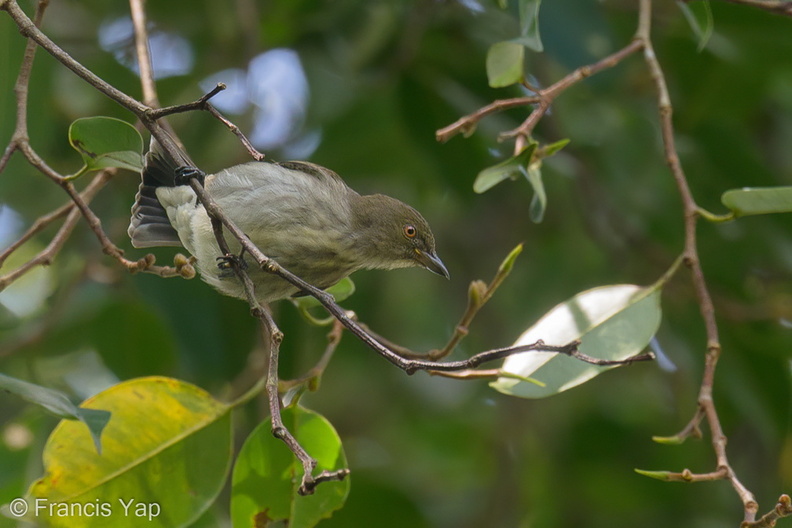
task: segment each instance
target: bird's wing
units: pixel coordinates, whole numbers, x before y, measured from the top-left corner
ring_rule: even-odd
[[[181,245],[177,231],[171,225],[166,209],[160,202],[156,194],[156,190],[161,187],[171,187],[175,186],[176,169],[181,166],[195,166],[183,150],[178,151],[179,159],[175,160],[166,154],[158,142],[152,137],[149,151],[146,155],[140,186],[135,198],[128,232],[134,247],[139,248],[163,246],[177,246]]]
[[[312,163],[299,161],[279,162],[270,162],[254,161],[222,170],[206,178],[206,188],[215,199],[222,201],[229,199],[238,200],[250,199],[251,189],[261,190],[270,187],[278,189],[275,193],[281,195],[292,193],[303,195],[324,191],[328,189],[343,189],[343,194],[352,192],[338,175],[329,169]],[[264,198],[264,193],[257,193],[257,199]]]
[[[331,170],[319,165],[303,161],[287,161],[275,163],[275,164],[287,169],[301,172],[307,174],[327,183],[338,183],[345,184],[338,174]]]

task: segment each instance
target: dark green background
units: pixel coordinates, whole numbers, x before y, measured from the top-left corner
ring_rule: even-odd
[[[512,144],[496,142],[498,132],[517,126],[528,114],[521,108],[485,120],[472,137],[438,144],[433,132],[496,98],[519,96],[518,89],[489,90],[483,65],[488,46],[519,34],[515,10],[502,11],[486,0],[477,13],[454,1],[204,2],[174,0],[147,5],[153,26],[187,38],[197,58],[191,72],[158,83],[162,104],[184,103],[200,96],[199,80],[222,69],[246,67],[249,60],[269,48],[286,47],[298,51],[311,88],[304,130],[321,130],[322,141],[310,159],[338,171],[355,190],[395,195],[422,211],[436,233],[439,252],[452,274],[451,282],[417,269],[356,274],[357,293],[344,303],[377,331],[416,350],[443,345],[463,311],[469,280],[490,278],[503,257],[520,241],[526,246],[510,278],[479,317],[456,357],[509,344],[547,310],[581,290],[606,284],[654,282],[682,250],[682,206],[662,154],[653,84],[639,55],[572,88],[561,96],[535,131],[542,143],[570,137],[572,143],[543,169],[550,204],[543,224],[529,222],[530,187],[526,181],[505,182],[482,196],[471,192],[475,174],[511,154]],[[704,330],[688,276],[683,270],[664,292],[660,345],[679,369],[667,373],[651,363],[611,371],[578,388],[546,400],[524,401],[495,393],[483,382],[456,382],[421,375],[408,377],[346,335],[317,392],[303,402],[329,419],[342,437],[353,473],[348,505],[322,526],[432,527],[637,526],[737,526],[743,506],[727,482],[687,485],[659,482],[635,474],[632,468],[713,471],[716,461],[707,440],[671,447],[654,444],[650,436],[675,434],[693,415],[705,348]],[[91,377],[77,359],[94,350],[118,379],[162,373],[192,382],[221,397],[243,390],[253,373],[243,374],[252,352],[259,355],[256,327],[243,302],[221,297],[201,282],[127,274],[101,252],[94,235],[82,223],[49,269],[53,292],[36,312],[19,320],[4,314],[0,331],[0,371],[65,390],[64,372]],[[713,2],[714,34],[703,52],[677,6],[660,2],[654,11],[653,40],[671,90],[679,154],[698,203],[721,214],[720,193],[735,187],[792,184],[792,21],[751,8]],[[791,485],[790,384],[792,223],[786,214],[699,227],[699,252],[716,307],[724,351],[714,388],[733,466],[766,512]],[[528,53],[527,70],[542,86],[629,43],[638,16],[633,2],[547,2],[539,14],[545,53]],[[29,108],[31,144],[53,167],[65,173],[76,171],[81,162],[65,138],[72,119],[104,114],[131,121],[132,117],[39,51],[32,78]],[[132,96],[141,96],[136,76],[97,45],[96,28],[103,21],[128,14],[125,3],[54,1],[42,29],[88,68]],[[0,433],[15,423],[31,428],[35,441],[16,452],[0,441],[0,504],[20,495],[40,472],[40,451],[55,420],[9,395],[0,395]],[[16,156],[0,178],[0,200],[21,216],[22,229],[66,200],[66,194]],[[207,114],[192,113],[171,120],[199,167],[212,171],[248,159],[235,138]],[[324,346],[323,330],[307,325],[287,302],[274,307],[283,332],[282,376],[296,376],[313,365]],[[25,42],[4,12],[0,17],[0,145],[10,140],[16,113],[13,89]],[[92,204],[113,240],[136,259],[145,253],[131,248],[125,232],[139,176],[122,171]],[[238,441],[266,416],[265,404],[237,415]],[[228,507],[223,497],[202,524],[213,527]],[[228,116],[246,132],[251,128],[250,116]],[[41,248],[55,232],[52,227],[35,240]],[[174,251],[156,250],[166,264]]]

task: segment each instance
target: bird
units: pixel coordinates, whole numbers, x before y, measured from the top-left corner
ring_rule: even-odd
[[[243,285],[219,247],[208,215],[184,174],[199,175],[206,191],[224,212],[264,254],[311,285],[325,289],[358,270],[421,267],[449,279],[449,272],[437,254],[435,238],[427,222],[419,212],[401,201],[383,194],[362,195],[353,190],[333,170],[305,161],[251,161],[207,175],[197,169],[184,150],[177,151],[181,159],[173,160],[153,137],[144,159],[141,182],[133,206],[128,233],[134,248],[182,246],[193,255],[197,270],[204,281],[224,295],[247,300]],[[242,255],[240,262],[253,280],[256,300],[267,303],[302,295],[301,290],[285,280],[256,266],[248,266]],[[226,239],[232,252],[241,254],[241,244],[226,232]]]

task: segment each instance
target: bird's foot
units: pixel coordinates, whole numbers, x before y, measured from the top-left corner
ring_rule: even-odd
[[[188,166],[181,166],[176,169],[175,182],[176,186],[189,185],[190,179],[195,178],[203,185],[204,183],[205,173],[196,167]]]
[[[234,254],[230,254],[218,257],[215,259],[218,261],[217,266],[220,269],[220,278],[229,278],[235,276],[235,266],[242,270],[246,270],[249,266],[243,256],[244,250],[238,255]]]

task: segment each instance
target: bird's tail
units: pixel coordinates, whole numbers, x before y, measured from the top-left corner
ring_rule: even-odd
[[[195,166],[188,156],[182,149],[179,153],[181,159],[175,160],[164,151],[159,143],[152,136],[149,151],[145,156],[143,169],[141,173],[142,179],[132,209],[132,214],[128,232],[134,247],[139,248],[163,246],[181,246],[177,232],[170,223],[166,211],[157,198],[155,190],[159,187],[175,187],[176,169],[181,166]]]

